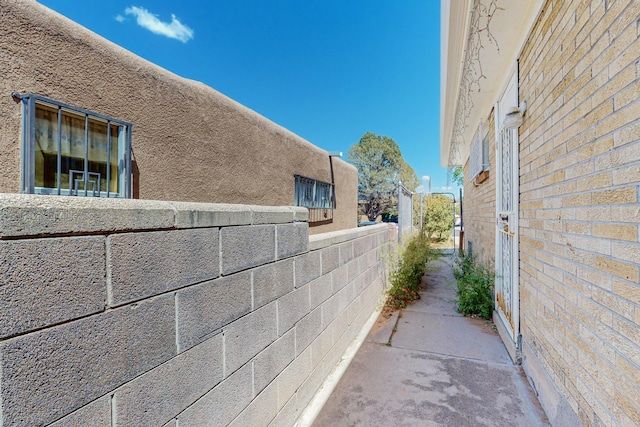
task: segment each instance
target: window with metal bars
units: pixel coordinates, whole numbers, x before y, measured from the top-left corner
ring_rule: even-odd
[[[334,185],[298,175],[295,175],[295,197],[294,204],[297,206],[301,206],[310,208],[334,209],[333,186]]]
[[[103,197],[131,197],[131,124],[79,108],[64,104],[38,95],[30,94],[23,95],[12,94],[22,100],[23,111],[22,164],[22,192],[32,194],[46,194]]]

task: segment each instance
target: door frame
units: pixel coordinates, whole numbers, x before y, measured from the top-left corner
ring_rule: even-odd
[[[502,142],[500,133],[506,110],[510,107],[519,106],[518,68],[516,63],[515,69],[510,74],[505,88],[495,105],[495,109],[496,161],[496,228],[495,245],[496,281],[494,301],[496,313],[507,335],[501,337],[507,346],[513,360],[517,358],[515,354],[520,346],[519,250],[519,129],[510,130],[512,134],[510,172],[512,205],[506,223],[508,231],[504,229],[505,223],[501,218],[502,209],[501,200],[503,188]],[[505,232],[511,236],[511,297],[510,306],[511,315],[507,316],[499,305],[500,291],[503,279],[500,277],[503,267],[502,239]],[[513,355],[511,350],[515,350]]]

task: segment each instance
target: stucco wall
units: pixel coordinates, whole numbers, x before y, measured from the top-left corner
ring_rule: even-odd
[[[387,224],[309,236],[306,209],[294,208],[0,194],[0,426],[160,426],[164,425],[197,426],[291,426],[373,312],[385,288],[384,252],[397,242],[396,228]]]
[[[11,92],[36,93],[65,103],[133,123],[134,197],[143,199],[269,205],[292,205],[294,201],[294,175],[298,174],[325,182],[332,182],[328,153],[201,83],[181,78],[142,59],[33,1],[0,0],[0,169],[0,192],[20,192],[20,142],[21,114],[19,104],[10,96]],[[333,224],[311,229],[318,232],[356,227],[357,175],[354,167],[334,157],[334,178],[338,202]]]
[[[640,30],[638,23],[640,3],[632,0],[590,1],[547,1],[520,57],[520,99],[527,102],[527,112],[520,133],[520,250],[521,328],[523,336],[524,366],[540,393],[540,399],[554,425],[640,425],[640,250],[639,235],[640,213],[639,195],[640,185]],[[554,387],[560,397],[554,396]]]
[[[487,118],[487,125],[489,144],[489,163],[488,178],[482,182],[478,182],[470,176],[470,164],[468,160],[463,168],[464,184],[463,212],[464,218],[464,241],[465,249],[469,249],[468,243],[471,242],[472,251],[479,262],[493,267],[495,255],[496,217],[496,162],[495,127],[493,109]]]

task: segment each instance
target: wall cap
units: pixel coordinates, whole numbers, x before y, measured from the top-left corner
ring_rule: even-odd
[[[94,234],[138,230],[193,228],[276,223],[308,222],[308,210],[304,208],[286,206],[281,207],[204,203],[174,202],[131,199],[116,199],[39,195],[11,194],[0,193],[0,239],[75,234]]]
[[[310,235],[309,240],[309,250],[311,251],[327,247],[332,245],[341,243],[361,237],[374,234],[395,228],[395,224],[385,223],[380,223],[380,224],[353,229],[341,230],[314,235]]]

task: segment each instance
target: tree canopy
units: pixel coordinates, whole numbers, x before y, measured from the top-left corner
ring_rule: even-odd
[[[403,159],[399,147],[392,138],[377,135],[368,131],[360,140],[348,150],[348,161],[358,168],[358,184],[360,213],[366,214],[370,221],[375,221],[377,216],[396,207],[397,201],[396,189],[398,181],[402,179],[403,185],[413,192],[420,182],[414,171]]]
[[[451,181],[459,186],[463,186],[463,180],[464,182],[463,175],[463,168],[458,166],[450,170],[451,177]]]

